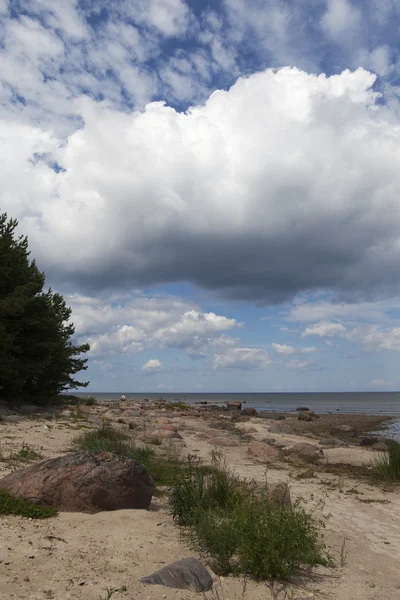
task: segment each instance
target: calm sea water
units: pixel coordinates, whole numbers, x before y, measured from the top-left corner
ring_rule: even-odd
[[[332,393],[186,393],[166,393],[162,394],[129,393],[125,392],[126,400],[163,399],[168,402],[180,400],[190,404],[194,404],[206,401],[209,404],[218,404],[223,405],[228,401],[240,401],[248,407],[253,407],[260,411],[271,411],[290,412],[295,411],[298,406],[305,406],[317,413],[333,413],[337,412],[353,414],[388,415],[397,417],[384,434],[400,441],[400,392],[354,392]],[[106,401],[119,400],[121,393],[101,393],[79,392],[77,396],[83,396],[93,395],[100,401]]]

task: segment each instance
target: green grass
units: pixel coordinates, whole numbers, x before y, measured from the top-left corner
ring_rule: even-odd
[[[214,455],[211,474],[199,470],[193,460],[187,472],[183,474],[171,492],[171,514],[176,522],[185,527],[184,534],[193,548],[210,561],[212,568],[219,574],[250,575],[256,579],[267,580],[286,577],[303,567],[328,563],[319,530],[320,525],[300,500],[292,506],[272,505],[268,502],[265,488],[261,488],[253,482],[244,482],[232,474],[218,455]]]
[[[388,451],[379,453],[375,459],[372,474],[376,479],[394,482],[400,482],[400,444],[394,441],[390,441],[388,444]]]
[[[174,402],[164,405],[166,406],[162,407],[168,410],[173,410],[177,409],[184,410],[188,410],[189,406],[183,402],[181,401],[176,401],[178,402]]]
[[[49,507],[31,503],[13,496],[8,492],[4,490],[0,490],[0,515],[8,516],[11,515],[21,516],[26,518],[41,519],[57,516],[58,512],[54,507]]]
[[[84,404],[87,406],[94,406],[97,404],[97,400],[96,397],[92,396],[90,396],[85,399]]]
[[[75,447],[88,452],[93,452],[106,451],[121,457],[126,458],[134,459],[142,463],[147,469],[154,481],[156,485],[172,485],[181,471],[187,468],[186,463],[181,459],[180,454],[175,445],[171,442],[156,451],[155,447],[147,444],[139,444],[130,435],[105,423],[101,428],[84,432],[79,435],[74,441]]]
[[[44,457],[38,453],[31,447],[27,444],[23,444],[22,448],[16,453],[11,455],[9,458],[17,462],[29,462],[42,459]]]

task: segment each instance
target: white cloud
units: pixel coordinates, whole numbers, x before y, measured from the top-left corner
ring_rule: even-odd
[[[333,337],[342,334],[346,332],[346,328],[339,323],[334,323],[326,321],[322,321],[320,322],[309,326],[302,332],[301,337],[313,336],[324,337]]]
[[[316,352],[318,349],[315,347],[302,347],[304,348],[300,348],[299,351],[301,353],[308,354]]]
[[[162,369],[162,367],[161,362],[157,359],[150,359],[142,366],[141,371],[147,375],[159,373]]]
[[[400,327],[395,327],[386,329],[382,329],[375,325],[359,325],[346,334],[344,337],[350,341],[362,343],[363,345],[372,350],[385,351],[400,352]]]
[[[286,363],[285,362],[285,366],[290,369],[297,369],[302,370],[312,366],[313,363],[309,361],[308,361],[296,359],[290,361]]]
[[[133,353],[152,348],[179,348],[193,356],[204,356],[208,353],[236,345],[239,342],[223,333],[237,326],[236,320],[212,313],[204,313],[198,308],[178,298],[168,296],[148,297],[136,292],[131,299],[128,295],[94,298],[75,295],[66,299],[73,309],[73,317],[78,337],[89,341],[93,355],[122,352]]]
[[[272,346],[275,351],[279,354],[288,355],[292,354],[296,352],[295,348],[289,345],[283,345],[275,343],[273,343]]]
[[[29,235],[33,253],[49,275],[95,287],[183,280],[237,297],[282,300],[303,290],[326,287],[347,294],[378,290],[390,292],[399,285],[398,266],[400,247],[398,240],[400,173],[397,151],[400,131],[384,118],[389,109],[374,107],[373,76],[362,70],[331,77],[308,75],[295,69],[283,69],[277,72],[267,71],[238,81],[231,90],[214,92],[205,105],[196,107],[184,115],[159,103],[149,104],[145,111],[126,114],[88,99],[78,101],[75,108],[85,121],[84,127],[69,136],[67,144],[56,136],[9,122],[0,141],[2,156],[8,156],[0,178],[2,207],[21,219],[21,228]],[[55,160],[66,170],[56,174],[50,166]],[[39,157],[47,151],[47,162]],[[39,159],[32,160],[33,151]]]
[[[339,303],[331,301],[314,301],[297,303],[290,308],[286,319],[293,322],[307,322],[324,321],[334,319],[341,321],[358,321],[362,320],[371,322],[375,321],[380,322],[385,321],[389,318],[386,313],[400,309],[400,299],[395,297],[388,300],[381,300],[372,302]]]
[[[326,34],[336,41],[342,41],[345,36],[350,36],[357,32],[361,22],[361,12],[347,0],[328,0],[327,5],[327,9],[321,20],[321,24]]]
[[[246,348],[232,348],[215,355],[213,363],[213,369],[231,369],[254,370],[264,370],[271,362],[267,353],[264,349]]]

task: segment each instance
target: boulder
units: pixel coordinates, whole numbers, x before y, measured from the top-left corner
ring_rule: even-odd
[[[217,437],[210,440],[210,444],[221,447],[234,447],[238,445],[237,441],[227,438],[221,438]]]
[[[286,506],[290,506],[292,505],[289,487],[285,482],[275,482],[277,483],[267,484],[267,499],[269,503],[274,505],[278,505],[282,504]]]
[[[241,402],[235,401],[231,401],[226,403],[226,405],[229,410],[238,410],[240,411],[242,406]]]
[[[320,443],[323,448],[331,448],[346,447],[347,445],[346,443],[341,440],[334,438],[322,438],[319,443]]]
[[[8,491],[19,498],[40,504],[56,507],[61,511],[92,513],[124,509],[148,509],[152,498],[153,482],[146,469],[141,463],[131,459],[121,459],[106,452],[93,453],[75,453],[39,462],[21,470],[15,471],[0,480],[0,488]]]
[[[343,424],[341,425],[335,426],[332,431],[334,433],[338,433],[343,434],[349,437],[354,437],[356,436],[356,432],[355,428],[349,425]]]
[[[378,442],[372,446],[372,450],[383,452],[387,452],[389,448],[388,449],[388,445],[384,442]]]
[[[248,407],[241,410],[241,416],[256,417],[257,417],[257,409]]]
[[[377,437],[369,437],[361,439],[360,444],[360,446],[373,446],[379,442],[379,441]]]
[[[277,449],[262,442],[257,442],[249,444],[247,452],[250,456],[261,459],[266,460],[274,458],[277,458],[279,454]]]
[[[307,422],[315,420],[314,419],[314,418],[310,411],[305,411],[298,414],[298,420],[303,421],[307,421]]]
[[[302,412],[309,411],[310,409],[306,407],[300,407],[296,408],[297,413],[298,412]]]
[[[314,445],[304,442],[296,444],[291,448],[289,449],[289,453],[298,458],[304,461],[312,463],[317,461],[324,456],[322,450],[318,447]]]
[[[19,407],[19,411],[23,414],[29,415],[31,414],[35,414],[39,412],[40,412],[41,408],[35,405],[23,405]]]
[[[274,425],[270,427],[269,428],[269,432],[272,433],[276,434],[283,433],[283,429],[282,426],[278,425]]]
[[[146,584],[153,584],[178,589],[191,589],[199,593],[205,592],[211,590],[213,586],[213,581],[209,572],[196,558],[186,558],[175,562],[155,572],[151,575],[139,579],[140,582]]]
[[[24,416],[11,414],[11,415],[3,417],[3,421],[6,423],[16,423],[25,421],[25,418],[23,417]]]

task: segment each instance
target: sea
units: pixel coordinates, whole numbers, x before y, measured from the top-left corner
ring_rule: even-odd
[[[123,392],[127,400],[162,399],[167,402],[180,401],[193,405],[202,403],[223,405],[230,401],[240,401],[248,407],[254,407],[259,411],[292,412],[301,406],[306,407],[315,412],[323,414],[336,412],[352,414],[385,415],[396,416],[395,420],[386,433],[400,441],[400,392],[339,392],[287,393],[160,393],[133,393]],[[80,392],[74,395],[85,397],[92,394],[100,401],[108,401],[119,400],[121,392],[110,393]]]

